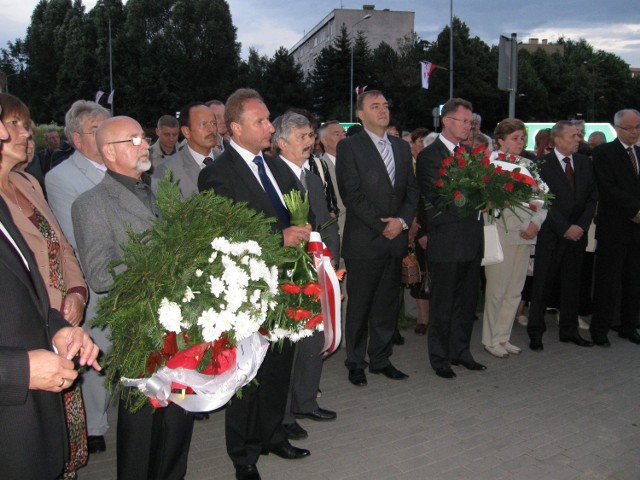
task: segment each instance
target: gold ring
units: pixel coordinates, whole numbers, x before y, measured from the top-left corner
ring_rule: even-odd
[[[59,388],[63,388],[66,381],[65,377],[64,379],[63,377],[61,384],[60,383]]]

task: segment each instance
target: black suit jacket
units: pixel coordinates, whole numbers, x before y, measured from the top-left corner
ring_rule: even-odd
[[[577,244],[579,248],[585,248],[587,241],[587,232],[594,215],[597,201],[597,190],[591,160],[586,156],[574,153],[573,158],[575,177],[575,190],[571,188],[565,173],[556,155],[552,152],[541,158],[540,174],[542,179],[549,187],[550,191],[555,197],[552,201],[551,206],[538,234],[537,245],[555,241],[562,238],[569,227],[574,224],[579,226],[584,230],[585,234]]]
[[[402,257],[406,255],[408,243],[407,232],[403,232],[391,241],[385,238],[382,234],[387,224],[380,220],[386,217],[400,217],[410,226],[416,214],[419,192],[412,167],[412,158],[408,144],[400,139],[390,136],[395,164],[395,185],[391,184],[388,173],[377,147],[364,130],[354,136],[346,138],[338,143],[336,155],[336,174],[339,191],[346,209],[346,218],[342,248],[342,257],[364,259],[369,258]]]
[[[621,243],[640,243],[640,225],[629,220],[640,211],[640,179],[634,171],[627,151],[619,140],[615,139],[614,141],[601,145],[593,151],[593,166],[598,188],[599,202],[596,223],[596,238],[602,238],[613,239]],[[640,148],[633,146],[636,158],[640,160]]]
[[[27,260],[29,271],[25,269],[23,262],[4,240],[0,240],[0,303],[3,309],[0,321],[0,427],[3,436],[0,445],[0,456],[3,460],[2,477],[16,479],[54,479],[61,473],[68,445],[61,394],[29,389],[29,368],[28,351],[39,349],[52,350],[51,337],[61,328],[69,325],[56,310],[50,309],[46,290],[33,255],[12,220],[4,200],[0,199],[0,219]]]
[[[440,178],[437,172],[443,160],[452,154],[438,137],[434,142],[421,151],[416,160],[416,173],[421,193],[428,208],[423,221],[426,225],[426,232],[429,239],[427,247],[427,256],[430,262],[465,262],[475,260],[482,254],[483,234],[483,222],[476,213],[466,217],[460,216],[458,208],[453,204],[444,205],[444,200],[435,186],[435,182]]]
[[[276,212],[262,186],[240,154],[230,145],[212,164],[201,170],[198,179],[198,191],[213,189],[217,194],[232,199],[235,203],[246,202],[249,207],[274,219],[272,225],[273,231],[282,231],[285,227],[277,217]],[[297,179],[291,170],[282,160],[263,155],[264,159],[275,179],[283,195],[297,188]],[[313,217],[309,223],[314,224]]]

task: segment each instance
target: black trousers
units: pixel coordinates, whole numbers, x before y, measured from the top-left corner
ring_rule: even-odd
[[[591,335],[597,338],[601,338],[607,334],[611,326],[620,323],[621,332],[629,334],[637,328],[640,311],[640,244],[622,244],[606,237],[598,240],[598,245],[595,270],[593,315],[590,330]]]
[[[350,370],[357,368],[364,369],[367,365],[366,357],[368,353],[370,366],[376,369],[383,368],[390,364],[389,359],[392,353],[392,339],[400,309],[401,275],[402,258],[387,257],[380,259],[344,259],[349,278],[347,284],[348,299],[345,330],[347,352],[346,367]]]
[[[433,369],[450,367],[450,360],[465,362],[469,362],[473,360],[469,347],[474,320],[479,286],[481,258],[466,262],[429,262],[431,277],[430,308],[428,338],[429,360]]]
[[[546,329],[545,318],[545,312],[554,287],[554,279],[559,275],[560,283],[560,292],[559,307],[560,311],[559,332],[560,337],[576,335],[578,331],[578,319],[580,280],[583,256],[586,245],[586,240],[575,242],[563,238],[553,242],[537,243],[533,286],[527,330],[530,338],[541,338]]]
[[[140,411],[133,414],[126,409],[124,402],[120,399],[118,409],[117,436],[117,472],[118,480],[181,480],[186,476],[189,451],[193,428],[194,416],[174,404],[164,408],[155,409],[147,403]]]
[[[285,340],[281,349],[277,344],[270,347],[256,377],[258,384],[252,382],[242,389],[241,398],[233,397],[228,404],[225,411],[225,430],[227,453],[235,465],[244,465],[257,464],[262,448],[274,447],[285,442],[287,438],[282,426],[286,405],[293,359],[294,347],[289,341]]]

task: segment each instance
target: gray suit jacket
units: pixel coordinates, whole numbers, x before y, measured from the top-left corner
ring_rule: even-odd
[[[107,292],[113,283],[113,275],[108,263],[122,258],[122,244],[129,243],[128,226],[136,233],[141,233],[153,226],[155,220],[153,214],[131,191],[107,174],[99,185],[82,194],[72,205],[72,218],[78,246],[78,253],[83,266],[87,282],[93,290],[100,293]],[[114,274],[124,271],[125,267],[121,265],[115,268]]]
[[[71,216],[71,206],[79,195],[92,188],[102,181],[104,173],[96,168],[86,157],[76,150],[70,157],[47,173],[45,181],[49,204],[66,238],[73,248],[76,249],[76,244]]]
[[[173,179],[177,181],[183,198],[188,198],[194,193],[198,193],[198,179],[201,169],[197,162],[190,153],[186,145],[175,154],[165,158],[157,167],[154,171],[153,177],[159,180],[164,179],[166,170],[171,170]]]
[[[333,184],[335,188],[334,189],[336,196],[337,205],[340,211],[338,219],[338,223],[339,231],[341,238],[344,230],[345,221],[346,217],[346,210],[338,186],[336,174],[336,168],[334,164],[327,154],[325,153],[321,158],[325,161]]]

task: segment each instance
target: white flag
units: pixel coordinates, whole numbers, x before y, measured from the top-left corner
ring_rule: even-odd
[[[421,65],[421,72],[422,88],[427,89],[429,88],[429,78],[431,74],[437,67],[437,65],[431,63],[426,61],[420,61]]]
[[[96,93],[95,99],[95,103],[99,103],[100,99],[101,99],[105,92],[104,92],[100,90]]]
[[[110,105],[112,105],[113,101],[114,94],[115,90],[112,90],[108,97],[107,102]]]

